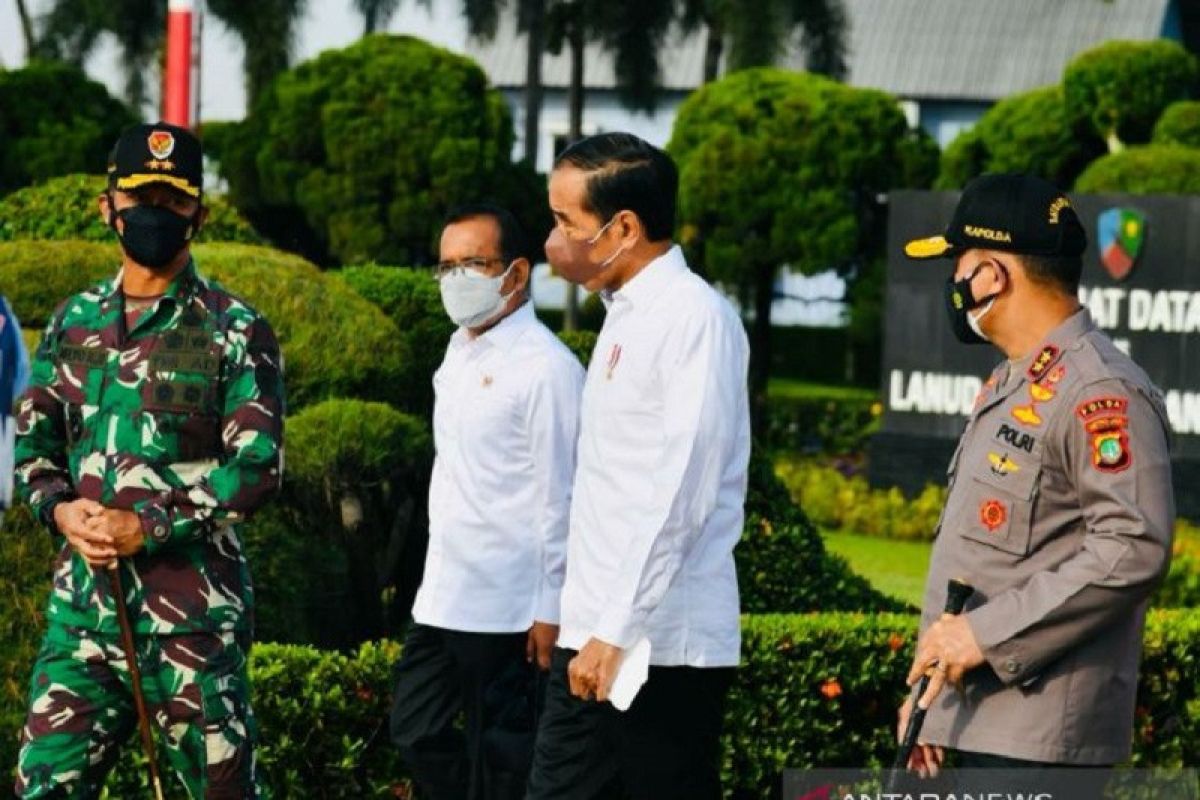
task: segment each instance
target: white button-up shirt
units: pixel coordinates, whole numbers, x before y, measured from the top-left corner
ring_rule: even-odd
[[[460,328],[452,337],[443,362],[434,377],[435,404],[433,428],[436,452],[429,497],[430,536],[423,581],[415,600],[412,617],[420,624],[467,632],[516,632],[528,629],[534,621],[557,624],[566,550],[568,520],[584,372],[577,358],[536,318],[529,302],[476,339]]]
[[[738,592],[733,550],[742,532],[750,442],[747,383],[748,346],[744,328],[731,304],[689,269],[678,246],[651,263],[613,295],[591,362],[585,387],[559,645],[578,650],[592,637],[624,648],[649,635],[652,665],[715,667],[738,664],[740,640]]]

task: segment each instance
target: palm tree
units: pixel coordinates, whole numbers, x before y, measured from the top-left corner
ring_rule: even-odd
[[[585,47],[590,42],[597,42],[614,53],[619,98],[628,107],[651,111],[655,105],[659,75],[658,54],[674,15],[675,0],[514,0],[518,30],[527,34],[524,128],[524,159],[532,165],[536,163],[543,92],[541,65],[543,52],[561,53],[565,47],[570,53],[571,72],[568,93],[570,113],[569,139],[574,142],[582,137],[585,90]],[[464,11],[471,36],[488,39],[495,35],[500,14],[508,10],[508,0],[464,0]],[[576,329],[578,322],[578,292],[573,285],[568,288],[564,325],[568,330]]]
[[[307,8],[307,0],[206,0],[210,12],[238,35],[244,46],[244,68],[248,109],[252,108],[263,91],[275,76],[289,67],[293,51],[295,31]]]
[[[786,53],[797,32],[806,56],[806,69],[841,80],[845,77],[847,20],[842,0],[683,0],[681,19],[684,30],[691,32],[703,27],[707,33],[704,73],[705,83],[719,78],[722,58],[728,47],[728,68],[732,70],[777,63]]]
[[[22,30],[26,54],[26,59],[33,59],[37,50],[37,43],[31,18],[25,0],[16,0],[16,7]]]
[[[524,106],[523,160],[531,166],[536,165],[543,92],[541,73],[542,57],[545,47],[547,0],[514,0],[517,26],[518,31],[526,34],[526,76]],[[468,31],[471,36],[490,41],[496,34],[500,14],[507,10],[508,0],[463,0],[463,12],[467,22]]]
[[[364,36],[385,28],[401,5],[402,0],[352,0],[355,10],[363,16],[364,22]],[[417,0],[428,9],[432,0]]]
[[[56,0],[45,19],[43,34],[31,54],[60,59],[81,66],[94,49],[101,34],[107,32],[114,35],[120,48],[125,76],[125,97],[134,109],[143,110],[148,97],[148,79],[165,36],[166,4],[155,0]]]

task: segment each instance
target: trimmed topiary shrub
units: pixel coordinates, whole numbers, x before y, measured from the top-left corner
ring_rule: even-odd
[[[0,241],[21,240],[80,240],[108,243],[115,241],[115,234],[102,220],[97,209],[96,198],[108,186],[104,176],[75,174],[48,180],[40,184],[22,189],[0,199]],[[245,219],[220,195],[206,195],[204,201],[209,209],[209,219],[197,237],[196,242],[236,242],[262,245],[262,240]]]
[[[103,85],[89,79],[79,68],[58,62],[39,61],[17,70],[0,70],[0,195],[50,177],[79,172],[103,173],[107,165],[107,156],[122,130],[138,121],[127,107],[111,96]]]
[[[433,456],[432,437],[426,422],[382,403],[351,400],[329,400],[309,407],[289,418],[287,428],[288,472],[285,478],[287,507],[294,517],[294,528],[323,531],[330,558],[309,570],[312,584],[323,586],[327,601],[314,611],[322,621],[320,642],[333,646],[347,647],[397,630],[389,624],[389,610],[398,625],[407,616],[424,561],[427,532],[423,510]]]
[[[388,400],[396,391],[408,354],[394,324],[376,307],[343,284],[298,257],[267,248],[231,243],[196,244],[193,250],[200,273],[216,281],[251,304],[271,322],[283,350],[289,410],[329,397],[343,396]],[[82,242],[24,242],[0,243],[0,283],[24,326],[42,326],[63,299],[115,273],[121,260],[118,245]]]
[[[1005,98],[988,110],[974,127],[960,134],[947,148],[942,157],[936,188],[956,190],[973,178],[983,173],[1012,172],[1036,174],[1062,187],[1068,187],[1089,162],[1105,152],[1104,142],[1088,129],[1080,129],[1067,115],[1062,86],[1054,85],[1031,90]]]
[[[409,36],[370,35],[344,49],[330,50],[276,78],[235,132],[221,125],[214,136],[221,174],[229,181],[233,201],[273,240],[325,263],[423,263],[435,252],[439,223],[451,207],[490,195],[501,202],[534,206],[543,220],[547,214],[542,186],[527,170],[517,175],[510,161],[513,137],[511,116],[503,96],[488,85],[486,73],[470,59]],[[527,224],[527,214],[513,208]]]
[[[394,402],[401,408],[423,416],[431,416],[434,402],[432,378],[444,355],[448,342],[456,327],[445,312],[436,281],[427,269],[369,265],[346,268],[334,273],[358,293],[378,306],[394,322],[407,354],[403,376],[398,382]]]
[[[1174,102],[1192,98],[1196,93],[1198,73],[1197,61],[1180,43],[1164,39],[1147,41],[1113,41],[1102,44],[1077,56],[1067,66],[1062,80],[1067,114],[1073,126],[1088,125],[1095,134],[1106,141],[1110,152],[1118,152],[1124,145],[1149,142],[1154,124],[1166,108]]]
[[[742,610],[747,613],[785,613],[827,611],[899,611],[908,608],[905,604],[884,595],[872,587],[866,579],[854,573],[845,560],[826,551],[819,532],[800,507],[794,504],[786,488],[778,478],[769,459],[756,451],[750,461],[745,527],[735,554]]]
[[[1179,145],[1189,147],[1200,147],[1200,101],[1185,100],[1176,102],[1167,107],[1155,125],[1152,136],[1152,144]]]
[[[1131,147],[1121,152],[1105,156],[1092,163],[1080,176],[1075,185],[1075,191],[1081,193],[1180,194],[1200,194],[1200,150],[1174,145],[1149,145],[1140,147]]]

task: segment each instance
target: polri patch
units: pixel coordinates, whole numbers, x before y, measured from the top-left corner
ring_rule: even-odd
[[[1012,447],[1032,453],[1034,445],[1036,440],[1032,435],[1011,427],[1006,423],[1002,423],[994,437],[1003,441]]]

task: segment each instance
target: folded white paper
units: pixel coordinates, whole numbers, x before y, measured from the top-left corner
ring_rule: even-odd
[[[609,692],[609,700],[618,711],[627,711],[641,687],[646,681],[648,677],[651,648],[649,637],[643,637],[623,652],[615,677]]]

